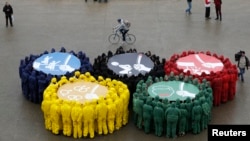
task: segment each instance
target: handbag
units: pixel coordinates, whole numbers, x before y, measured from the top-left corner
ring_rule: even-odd
[[[11,16],[12,20],[13,22],[14,20],[14,15]]]

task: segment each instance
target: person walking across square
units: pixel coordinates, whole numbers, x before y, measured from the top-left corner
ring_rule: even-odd
[[[216,15],[216,19],[214,20],[220,20],[221,21],[222,20],[222,16],[221,9],[222,0],[214,0],[215,7]]]
[[[248,69],[249,65],[249,61],[248,57],[245,56],[245,51],[241,51],[240,54],[241,52],[241,56],[237,62],[237,65],[239,69],[238,77],[240,77],[241,81],[244,82],[244,77],[245,69],[249,70]]]
[[[5,5],[3,8],[3,12],[5,13],[6,23],[6,27],[8,27],[8,21],[9,21],[12,28],[13,24],[12,22],[14,21],[12,19],[13,11],[12,7],[7,1]]]
[[[187,0],[188,8],[186,10],[186,14],[192,14],[191,10],[192,8],[192,0]]]

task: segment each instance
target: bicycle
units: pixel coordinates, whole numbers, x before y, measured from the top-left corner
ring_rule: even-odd
[[[111,44],[116,44],[121,40],[122,36],[120,32],[118,31],[114,31],[114,33],[109,35],[108,39]],[[125,36],[125,41],[127,44],[131,44],[135,43],[136,39],[135,35],[127,33]]]

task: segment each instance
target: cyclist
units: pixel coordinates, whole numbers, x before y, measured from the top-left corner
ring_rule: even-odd
[[[128,20],[121,19],[117,19],[118,25],[113,28],[116,32],[119,31],[120,31],[121,35],[122,33],[122,39],[124,43],[125,41],[125,36],[129,30],[130,25],[130,21],[129,23]]]

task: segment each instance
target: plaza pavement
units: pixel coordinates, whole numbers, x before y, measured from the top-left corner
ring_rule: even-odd
[[[116,23],[116,18],[123,18],[128,19],[131,23],[131,28],[129,32],[135,35],[137,39],[134,45],[125,45],[124,49],[135,48],[140,52],[150,51],[154,54],[167,59],[174,53],[180,53],[186,50],[208,51],[215,52],[229,58],[234,62],[234,53],[240,50],[246,50],[246,55],[250,56],[250,27],[249,10],[250,1],[244,0],[223,0],[222,11],[223,21],[214,21],[215,15],[214,5],[211,6],[211,20],[205,20],[205,11],[203,0],[193,0],[192,15],[186,15],[185,10],[187,6],[186,0],[111,0],[107,3],[95,3],[91,0],[89,0],[86,4],[84,0],[9,0],[10,4],[13,6],[15,19],[13,28],[6,28],[5,25],[4,13],[0,18],[0,71],[1,73],[0,78],[1,82],[0,87],[0,141],[65,141],[76,140],[71,137],[67,137],[60,135],[55,135],[45,129],[43,115],[39,105],[31,103],[24,98],[21,93],[21,85],[18,70],[20,60],[31,54],[39,54],[52,48],[59,50],[63,45],[68,51],[72,50],[76,52],[81,51],[85,52],[91,61],[100,54],[115,50],[120,45],[112,45],[107,41],[108,35],[112,33],[112,28]],[[245,75],[245,83],[237,82],[237,93],[234,100],[213,108],[212,124],[250,124],[249,118],[250,118],[249,102],[250,102],[249,88],[250,80],[248,70]],[[146,134],[141,130],[137,129],[130,120],[128,125],[111,135],[103,136],[97,136],[91,140],[101,141],[136,141],[141,140],[145,141],[156,140],[160,141],[167,140],[165,137],[157,137],[152,134]],[[198,141],[207,141],[207,130],[197,135],[194,135],[190,133],[183,137],[179,137],[174,140],[181,141],[187,140]],[[1,1],[0,4],[2,8],[6,1]],[[91,139],[78,139],[81,140],[89,140]]]

